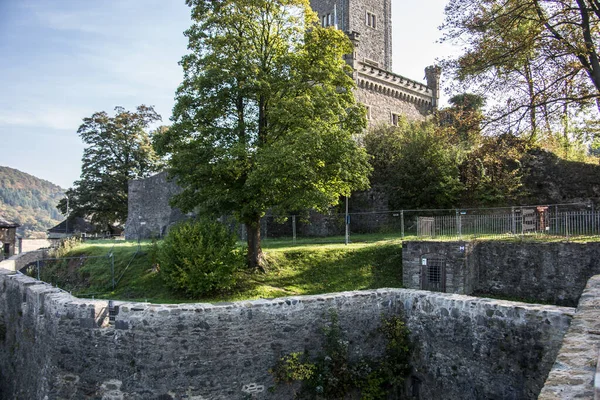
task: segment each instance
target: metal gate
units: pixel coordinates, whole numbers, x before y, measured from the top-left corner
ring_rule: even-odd
[[[445,292],[446,290],[446,264],[445,257],[441,256],[421,256],[421,289],[430,291]]]

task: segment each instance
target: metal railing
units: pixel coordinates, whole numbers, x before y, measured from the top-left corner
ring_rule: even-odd
[[[500,237],[533,236],[559,237],[567,239],[577,237],[589,237],[600,236],[600,214],[594,210],[566,211],[555,212],[548,208],[544,209],[532,208],[517,209],[505,214],[469,214],[457,212],[454,216],[449,215],[430,217],[418,217],[417,228],[417,237],[421,239],[434,238],[496,238]]]

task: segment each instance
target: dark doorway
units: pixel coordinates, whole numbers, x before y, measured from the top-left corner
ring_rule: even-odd
[[[446,262],[444,256],[421,256],[421,289],[425,290],[441,292],[445,292],[446,288]]]
[[[4,258],[8,258],[10,255],[10,243],[4,243],[3,246],[3,252]]]

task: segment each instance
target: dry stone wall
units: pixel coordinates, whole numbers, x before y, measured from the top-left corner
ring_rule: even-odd
[[[120,303],[114,324],[109,324],[108,302],[77,299],[62,291],[28,277],[2,270],[0,276],[0,398],[47,399],[77,398],[178,399],[275,399],[292,398],[289,387],[269,391],[274,382],[268,371],[282,355],[296,351],[317,351],[323,342],[322,327],[327,324],[330,310],[335,310],[349,342],[352,357],[375,356],[382,353],[383,343],[374,333],[382,314],[403,314],[416,348],[411,393],[422,399],[534,399],[539,392],[560,346],[561,339],[569,324],[574,309],[480,299],[466,296],[400,289],[388,289],[221,304],[156,305],[143,303]]]

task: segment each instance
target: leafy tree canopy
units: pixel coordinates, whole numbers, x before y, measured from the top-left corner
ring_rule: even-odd
[[[64,215],[84,217],[102,229],[110,229],[114,226],[123,224],[127,219],[128,195],[128,181],[149,176],[160,168],[159,158],[153,150],[147,130],[151,124],[162,119],[151,106],[140,105],[134,112],[128,111],[121,107],[115,107],[115,116],[111,117],[104,111],[95,113],[90,117],[83,119],[83,123],[77,131],[86,146],[82,160],[82,171],[80,180],[76,181],[73,188],[67,190],[66,194],[69,199],[69,211],[66,199],[60,201],[58,207]]]
[[[446,64],[446,70],[453,71],[461,86],[460,90],[468,89],[495,99],[486,123],[492,127],[508,125],[513,132],[527,132],[529,142],[535,142],[543,129],[549,134],[558,129],[567,130],[569,125],[587,119],[585,112],[595,104],[600,113],[600,1],[594,0],[450,0],[446,8],[446,21],[442,27],[445,40],[460,42],[465,50],[460,56]]]
[[[366,125],[365,108],[356,104],[352,90],[355,86],[342,55],[352,52],[351,42],[342,31],[318,26],[316,15],[311,11],[308,0],[231,0],[227,1],[187,0],[192,10],[193,25],[187,31],[190,53],[181,60],[185,78],[177,91],[172,126],[166,133],[155,137],[155,145],[160,154],[169,156],[170,173],[183,188],[183,192],[173,198],[173,203],[186,212],[195,208],[204,213],[219,214],[231,213],[248,228],[248,262],[251,267],[260,267],[261,259],[259,220],[269,208],[276,212],[311,208],[322,210],[337,202],[340,195],[349,195],[352,190],[367,188],[369,167],[366,154],[351,138],[363,131]]]
[[[365,144],[368,152],[372,157],[373,172],[372,183],[383,188],[388,193],[390,206],[394,209],[445,208],[457,206],[462,188],[459,178],[459,152],[456,146],[452,145],[442,131],[433,122],[409,122],[402,118],[397,127],[380,127],[369,132],[365,137]]]

